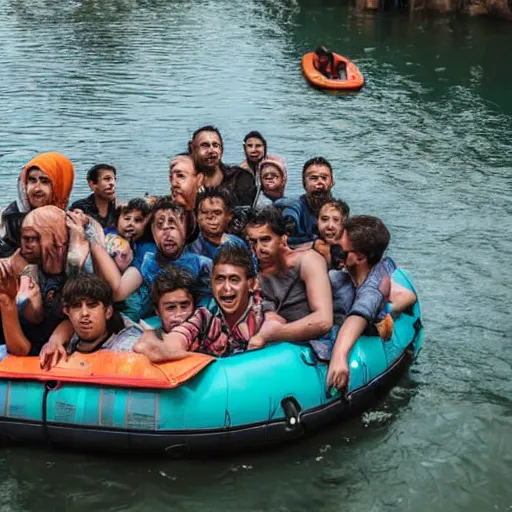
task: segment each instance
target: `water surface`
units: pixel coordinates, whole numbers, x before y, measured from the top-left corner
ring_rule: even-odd
[[[392,229],[391,255],[414,276],[422,301],[426,331],[424,349],[418,363],[384,402],[362,417],[282,450],[206,461],[140,460],[130,461],[57,451],[4,447],[0,453],[1,511],[249,510],[253,511],[510,510],[512,506],[512,369],[511,321],[512,259],[512,72],[507,53],[512,41],[512,25],[480,19],[399,14],[363,15],[335,0],[176,0],[86,0],[80,1],[0,0],[0,118],[0,185],[5,205],[15,197],[18,170],[36,151],[59,150],[70,156],[78,171],[73,199],[86,195],[85,170],[95,162],[113,162],[119,169],[118,188],[122,197],[168,192],[167,172],[169,157],[184,150],[194,128],[214,122],[224,134],[226,162],[242,161],[242,137],[251,129],[260,129],[268,139],[270,151],[287,157],[290,190],[300,193],[300,171],[305,160],[320,153],[331,161],[336,171],[336,194],[348,201],[354,213],[379,214]],[[309,88],[300,71],[300,57],[321,42],[352,58],[366,75],[367,85],[359,95],[335,96]]]

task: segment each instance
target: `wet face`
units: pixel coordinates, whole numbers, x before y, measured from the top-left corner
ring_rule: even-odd
[[[243,268],[229,264],[219,264],[213,267],[212,280],[212,287],[213,295],[220,308],[228,321],[238,319],[239,316],[244,313],[247,308],[251,292],[254,286],[254,278],[248,279]]]
[[[279,197],[283,194],[284,188],[284,179],[281,171],[275,166],[267,163],[261,171],[261,181],[263,190],[272,197],[274,196]]]
[[[248,225],[247,227],[247,238],[251,248],[258,261],[259,267],[264,268],[273,265],[278,261],[281,249],[286,245],[286,235],[280,236],[274,233],[268,224],[262,225]]]
[[[220,164],[223,152],[222,143],[217,133],[212,131],[203,131],[197,135],[192,144],[192,154],[196,167],[210,173],[214,172]]]
[[[171,186],[171,193],[173,198],[176,203],[188,210],[194,210],[196,197],[199,189],[203,184],[205,174],[197,173],[192,158],[185,156],[179,156],[171,161],[170,166],[169,178]]]
[[[147,219],[140,210],[130,210],[122,213],[119,218],[117,228],[119,235],[129,241],[134,242],[140,239],[142,236],[146,227]]]
[[[228,211],[224,201],[220,198],[207,198],[199,205],[197,218],[200,229],[204,236],[209,240],[218,240],[224,233],[230,221],[232,216]]]
[[[51,180],[47,175],[37,168],[32,168],[27,174],[27,180],[26,189],[28,201],[32,208],[36,208],[52,204],[53,193],[53,189]]]
[[[177,258],[181,253],[185,245],[186,232],[184,215],[169,209],[167,210],[158,210],[153,217],[152,228],[152,232],[155,243],[161,254],[168,258],[173,259]]]
[[[255,164],[259,163],[265,155],[265,148],[264,144],[262,140],[256,137],[251,137],[247,139],[244,145],[244,151],[248,162]]]
[[[100,170],[98,180],[96,184],[91,181],[88,182],[91,189],[96,196],[103,200],[111,202],[115,201],[115,196],[116,176],[112,170]]]
[[[318,230],[322,239],[330,245],[338,242],[341,238],[343,230],[343,217],[340,211],[336,208],[326,203],[320,210],[317,222]]]
[[[35,231],[31,229],[23,228],[21,238],[21,254],[29,264],[38,264],[41,260],[41,250],[40,237]]]
[[[74,330],[80,339],[89,342],[95,341],[106,335],[107,331],[107,320],[112,317],[113,311],[111,306],[106,307],[102,302],[86,298],[80,301],[79,303],[64,307],[64,312],[69,318],[72,324]]]
[[[307,195],[313,196],[317,195],[324,194],[332,189],[334,182],[331,171],[327,166],[320,164],[312,164],[306,170],[304,176],[304,185]]]
[[[192,295],[187,289],[179,289],[164,293],[160,298],[158,302],[157,311],[162,323],[163,328],[165,332],[169,332],[173,328],[181,324],[191,316],[194,310],[194,304]]]

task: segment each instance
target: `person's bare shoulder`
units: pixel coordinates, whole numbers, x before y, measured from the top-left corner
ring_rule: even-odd
[[[327,271],[327,266],[324,258],[318,253],[311,249],[298,252],[297,255],[297,261],[301,266],[305,270],[320,271],[324,270]]]

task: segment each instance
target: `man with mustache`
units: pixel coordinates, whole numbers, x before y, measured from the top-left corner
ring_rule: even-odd
[[[169,178],[171,189],[171,195],[176,204],[184,208],[186,216],[187,232],[187,242],[191,244],[197,237],[199,232],[195,212],[197,194],[203,187],[205,179],[205,173],[201,170],[197,169],[191,156],[187,154],[179,154],[170,163]]]
[[[229,167],[222,162],[223,150],[223,141],[219,130],[212,125],[202,127],[195,131],[189,144],[189,150],[190,154],[193,159],[196,169],[205,174],[204,185],[210,187],[219,186],[227,190],[233,198],[234,202],[234,206],[252,206],[256,193],[255,177],[249,170],[241,167],[233,166]]]
[[[309,160],[304,164],[302,176],[303,180],[303,185],[306,193],[295,200],[286,199],[282,199],[275,202],[275,206],[283,209],[283,218],[290,234],[287,242],[293,247],[309,242],[315,239],[317,235],[317,224],[316,219],[321,206],[325,203],[326,198],[330,197],[332,187],[334,186],[333,172],[331,164],[324,157],[316,157]]]
[[[249,217],[247,225],[247,237],[252,250],[258,261],[259,272],[258,277],[265,311],[269,312],[261,329],[250,341],[249,348],[260,348],[270,342],[286,340],[295,342],[312,340],[322,337],[333,327],[333,311],[331,289],[326,262],[319,254],[310,249],[292,250],[287,244],[286,228],[278,208],[268,207],[254,213]],[[285,319],[287,323],[284,324],[271,316],[272,312]]]
[[[108,164],[97,164],[87,171],[87,182],[93,193],[86,198],[76,201],[71,205],[70,210],[78,209],[82,211],[87,215],[95,220],[105,229],[109,227],[114,227],[116,220],[116,195],[115,191],[116,181],[116,168]]]

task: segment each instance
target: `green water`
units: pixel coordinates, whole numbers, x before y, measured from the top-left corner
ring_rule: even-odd
[[[336,173],[335,193],[349,202],[354,213],[378,214],[392,228],[391,255],[414,276],[421,295],[426,329],[424,349],[418,363],[383,404],[359,418],[284,449],[214,460],[123,460],[57,451],[4,447],[0,450],[0,511],[137,511],[141,510],[358,511],[405,510],[503,511],[512,509],[512,346],[510,304],[512,296],[512,72],[509,53],[512,42],[512,25],[485,19],[398,14],[362,15],[335,0],[213,0],[199,1],[139,0],[0,0],[0,184],[4,205],[15,198],[18,169],[35,151],[60,150],[71,158],[79,170],[73,198],[86,195],[85,171],[93,162],[108,161],[118,165],[120,195],[125,198],[147,192],[166,193],[168,157],[184,150],[193,129],[213,121],[224,133],[226,162],[242,161],[241,139],[248,130],[259,129],[267,136],[270,151],[287,157],[291,191],[300,191],[300,170],[305,159],[320,153],[333,163]],[[367,85],[360,94],[338,97],[310,89],[300,73],[300,57],[320,42],[354,59],[367,78]]]

